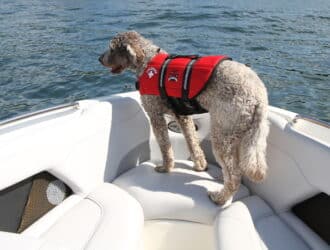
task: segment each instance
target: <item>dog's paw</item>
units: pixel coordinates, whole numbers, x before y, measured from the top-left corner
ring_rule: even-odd
[[[265,179],[266,175],[266,170],[264,169],[260,169],[256,168],[258,169],[247,169],[249,170],[245,171],[245,175],[251,180],[254,182],[259,183],[263,181]]]
[[[156,166],[155,169],[155,171],[161,173],[165,173],[170,172],[171,168],[165,167],[167,166]]]
[[[209,198],[215,203],[222,206],[226,203],[228,199],[226,199],[226,198],[221,191],[209,191],[208,194]]]
[[[194,170],[199,172],[204,171],[208,170],[207,169],[208,165],[207,161],[203,158],[201,159],[195,160],[194,163]]]

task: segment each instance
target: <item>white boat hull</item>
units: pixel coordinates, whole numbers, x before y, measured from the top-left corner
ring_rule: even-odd
[[[63,222],[63,218],[82,202],[86,203],[86,199],[98,203],[100,193],[89,196],[105,183],[111,183],[121,175],[147,161],[156,163],[161,161],[161,154],[149,124],[149,120],[142,108],[137,93],[132,92],[95,100],[82,101],[60,108],[4,122],[0,126],[0,191],[43,171],[47,171],[63,181],[72,189],[73,195],[41,218],[13,240],[5,233],[0,232],[0,242],[5,238],[9,249],[22,249],[16,246],[22,239],[34,242],[29,249],[35,249],[38,244],[46,249],[51,249],[51,245],[55,245],[57,234],[64,250],[66,241],[72,249],[135,249],[133,245],[140,244],[140,249],[151,250],[179,249],[185,250],[210,249],[220,249],[217,240],[216,225],[199,218],[184,220],[172,210],[171,218],[166,218],[168,211],[159,208],[155,203],[153,210],[162,210],[159,219],[155,218],[149,220],[143,203],[139,213],[139,205],[126,213],[136,213],[134,218],[137,234],[140,221],[146,221],[139,237],[118,235],[116,239],[124,241],[131,240],[132,244],[124,248],[119,245],[115,248],[107,238],[107,234],[89,230],[90,224],[98,229],[98,219],[85,217],[80,219],[86,222],[81,224],[77,218],[72,221],[70,235],[65,241],[60,240],[63,235],[62,227],[70,227]],[[270,127],[267,150],[267,160],[269,168],[267,180],[260,184],[254,184],[245,179],[243,183],[250,191],[250,195],[254,194],[261,198],[271,207],[278,218],[288,224],[299,237],[304,239],[306,246],[328,249],[327,244],[306,226],[302,227],[292,216],[290,210],[293,205],[320,192],[330,194],[330,129],[325,125],[312,122],[286,110],[270,107],[269,119]],[[207,114],[193,116],[209,164],[216,164],[212,152],[209,139],[209,118]],[[169,131],[176,159],[189,160],[189,154],[182,134]],[[113,189],[112,184],[107,184],[101,191]],[[131,198],[122,198],[130,204]],[[120,233],[120,226],[114,225]],[[168,122],[172,121],[172,117],[167,117]],[[114,209],[107,203],[110,211]]]

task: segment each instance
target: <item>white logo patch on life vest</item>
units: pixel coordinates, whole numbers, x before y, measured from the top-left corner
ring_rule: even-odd
[[[174,71],[172,72],[171,72],[169,76],[168,81],[171,81],[178,82],[178,74],[179,76],[178,72]]]
[[[148,76],[149,80],[150,79],[156,75],[157,74],[157,70],[153,67],[149,67],[151,68],[148,68],[146,72]]]

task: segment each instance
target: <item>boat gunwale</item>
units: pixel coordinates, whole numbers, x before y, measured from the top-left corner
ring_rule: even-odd
[[[45,114],[50,112],[57,111],[58,111],[69,108],[78,109],[79,107],[79,102],[71,102],[71,103],[60,105],[53,107],[48,108],[33,112],[17,116],[16,116],[12,118],[6,119],[2,121],[0,121],[0,127],[6,126],[16,122],[22,121],[26,119]]]
[[[320,120],[314,118],[309,116],[297,114],[292,120],[290,123],[292,124],[290,125],[293,125],[299,121],[299,120],[303,120],[309,122],[310,122],[317,125],[330,129],[330,123]]]
[[[31,118],[35,116],[42,115],[49,112],[63,110],[61,109],[73,108],[78,109],[80,105],[78,101],[74,101],[76,102],[73,102],[44,109],[37,111],[24,114],[0,121],[0,127],[11,124],[12,123],[18,122],[25,119]],[[292,126],[300,120],[304,120],[323,127],[330,129],[330,123],[309,116],[298,114],[297,114],[290,120],[292,121],[288,121]]]

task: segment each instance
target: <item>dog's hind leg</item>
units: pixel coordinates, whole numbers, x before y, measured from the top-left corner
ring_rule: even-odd
[[[194,169],[197,171],[202,171],[206,170],[207,166],[207,161],[206,161],[204,153],[200,146],[199,139],[196,132],[194,123],[191,117],[187,116],[177,116],[176,119],[179,124],[184,135],[186,140],[191,157],[195,165],[194,164]]]
[[[209,192],[209,196],[211,200],[220,205],[224,205],[237,191],[240,185],[242,174],[239,168],[238,163],[238,147],[237,138],[234,134],[228,135],[221,134],[219,127],[213,127],[211,131],[211,139],[213,152],[217,162],[221,165],[223,174],[224,185],[222,190],[218,191]]]
[[[166,120],[162,114],[153,112],[149,112],[151,113],[148,113],[153,130],[154,133],[162,154],[163,161],[163,165],[159,166],[158,166],[154,169],[158,172],[169,172],[174,166],[174,155],[172,147],[169,138]]]
[[[260,104],[255,107],[254,118],[252,122],[251,127],[244,135],[240,143],[239,150],[239,166],[242,172],[251,180],[255,182],[261,182],[266,176],[267,167],[266,158],[266,141],[269,129],[267,118],[267,106]]]

